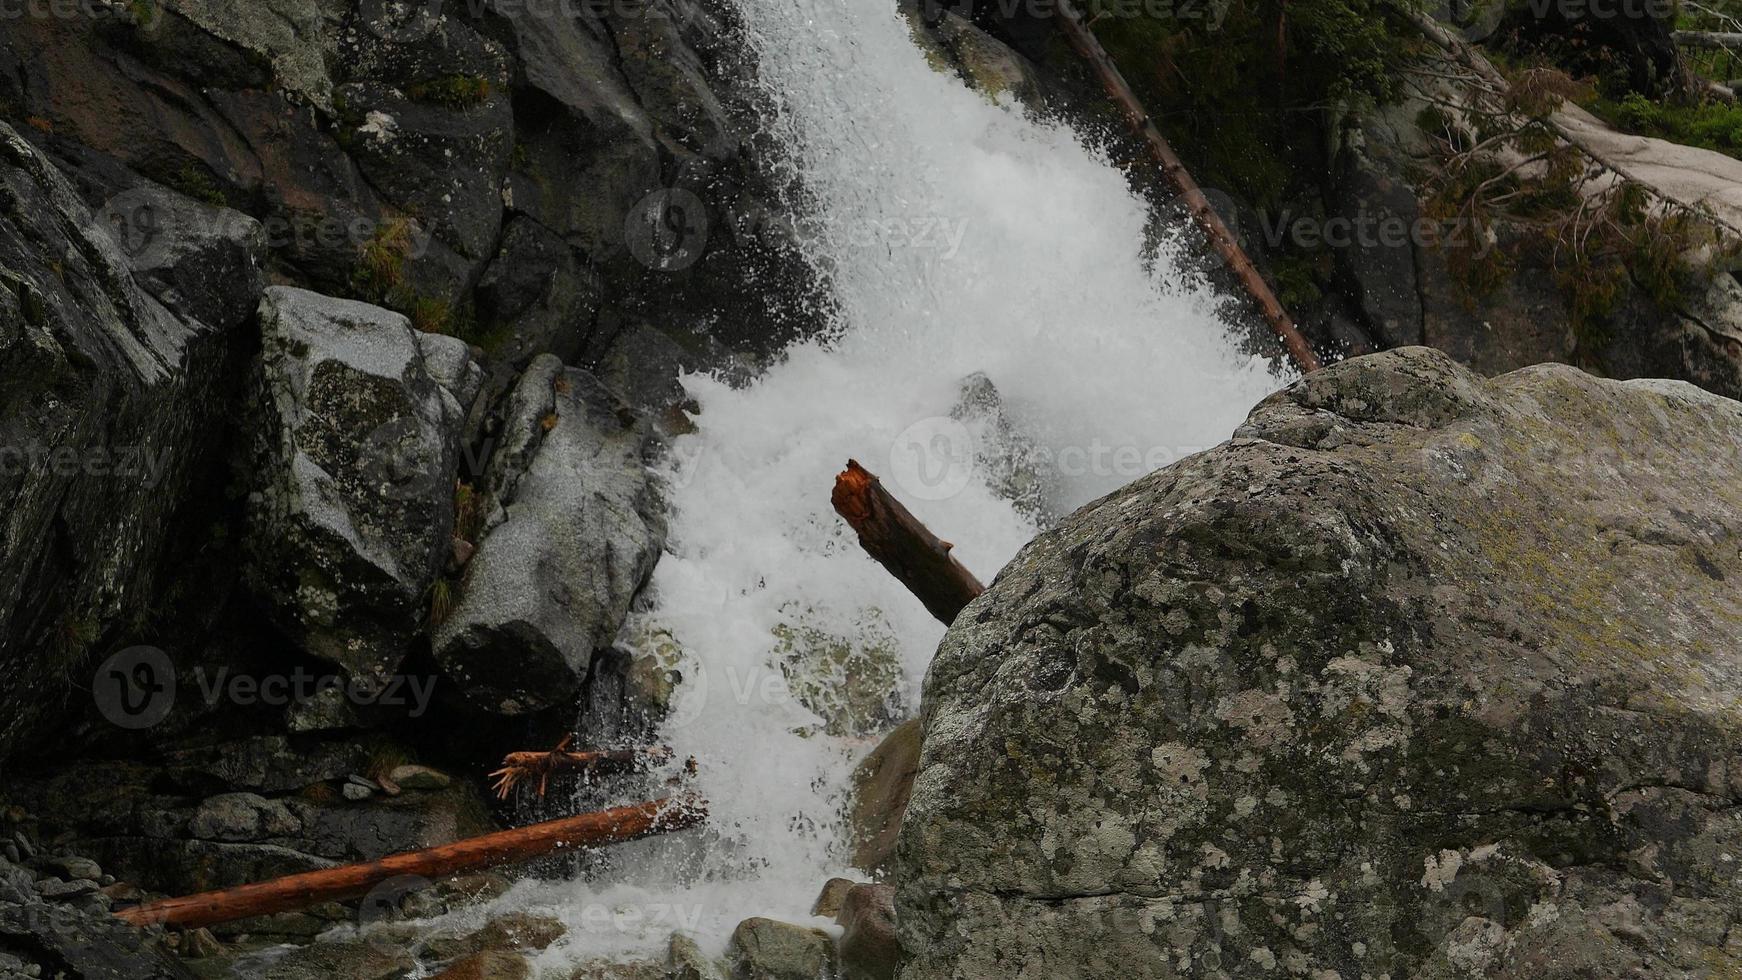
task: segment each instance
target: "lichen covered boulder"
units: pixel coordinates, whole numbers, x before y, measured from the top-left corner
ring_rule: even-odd
[[[365,685],[391,676],[427,617],[429,589],[448,556],[463,413],[455,392],[443,387],[435,375],[464,377],[444,361],[448,350],[414,332],[405,316],[372,306],[288,287],[272,287],[262,299],[258,405],[249,423],[256,486],[249,500],[247,577],[280,624],[315,655],[342,666]]]
[[[898,925],[910,960],[903,978],[1312,976],[1421,978],[1727,975],[1741,969],[1742,836],[1742,405],[1677,382],[1605,382],[1565,367],[1535,367],[1485,382],[1427,349],[1404,349],[1330,367],[1265,400],[1229,443],[1145,478],[1073,516],[1031,544],[954,624],[926,680],[924,754],[899,845]]]

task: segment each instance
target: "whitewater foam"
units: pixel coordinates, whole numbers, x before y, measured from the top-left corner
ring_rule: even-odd
[[[832,478],[849,457],[863,461],[986,581],[1037,531],[1036,512],[999,495],[993,458],[1018,457],[1043,473],[1045,513],[1063,513],[1180,457],[1223,441],[1253,403],[1287,379],[1268,363],[1240,352],[1208,286],[1183,271],[1179,242],[1145,240],[1151,217],[1120,171],[1068,127],[1036,120],[1011,100],[993,101],[929,66],[893,4],[868,0],[736,0],[772,116],[767,124],[803,194],[806,255],[835,298],[828,339],[799,344],[753,385],[739,389],[699,375],[685,382],[701,411],[669,457],[671,538],[632,636],[664,632],[683,649],[685,684],[663,740],[701,763],[694,786],[711,801],[710,833],[700,842],[644,841],[616,855],[627,885],[523,885],[518,901],[566,908],[572,937],[547,957],[574,959],[659,946],[672,924],[634,913],[589,925],[585,909],[682,909],[683,926],[717,947],[740,919],[757,914],[806,923],[810,903],[827,876],[849,873],[840,815],[851,767],[871,741],[825,734],[776,661],[777,630],[794,627],[849,639],[875,634],[898,660],[900,702],[910,711],[943,628],[860,550],[829,507]],[[1014,441],[961,407],[963,380],[980,371],[996,386]]]

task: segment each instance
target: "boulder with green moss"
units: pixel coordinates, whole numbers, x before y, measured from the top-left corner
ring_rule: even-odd
[[[339,665],[364,684],[385,683],[428,618],[430,588],[447,558],[454,517],[453,488],[459,465],[459,431],[464,415],[456,397],[429,370],[452,360],[449,340],[416,334],[405,317],[374,306],[288,287],[271,287],[260,305],[262,348],[256,371],[256,399],[247,421],[254,483],[248,506],[246,576],[279,625],[311,653]]]
[[[899,847],[898,917],[909,979],[1011,977],[1391,976],[1416,978],[1731,975],[1740,969],[1742,834],[1742,647],[1742,405],[1675,381],[1607,382],[1559,365],[1530,368],[1487,381],[1422,348],[1353,360],[1319,372],[1262,402],[1230,442],[1148,477],[1076,514],[1026,548],[947,634],[926,683],[924,752]]]

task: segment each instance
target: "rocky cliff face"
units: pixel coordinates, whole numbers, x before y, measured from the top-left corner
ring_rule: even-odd
[[[147,248],[140,258],[149,272],[136,281],[126,253],[49,160],[11,128],[0,125],[0,358],[7,380],[0,392],[0,498],[6,502],[0,542],[0,664],[9,680],[0,696],[0,759],[64,696],[63,677],[80,665],[91,644],[148,616],[153,596],[168,574],[158,563],[177,508],[221,459],[214,453],[240,370],[236,306],[198,295],[197,282],[208,277],[224,280],[223,295],[257,293],[264,274],[257,225],[233,212],[195,205],[163,220],[183,229],[182,248]]]
[[[5,131],[4,353],[13,378],[0,411],[8,456],[0,496],[9,502],[0,585],[0,666],[17,667],[0,757],[36,724],[33,710],[66,700],[52,680],[93,654],[151,639],[144,623],[177,616],[167,594],[187,591],[188,569],[164,569],[159,545],[180,507],[197,512],[186,537],[224,534],[251,594],[280,638],[376,686],[419,644],[438,607],[464,606],[467,561],[488,528],[460,513],[456,485],[515,467],[497,460],[519,372],[540,354],[600,369],[611,395],[658,421],[683,397],[675,373],[756,358],[806,326],[794,317],[811,279],[768,220],[777,190],[754,160],[754,110],[718,9],[676,0],[563,12],[557,5],[322,3],[282,0],[243,9],[196,0],[73,6],[10,19],[0,37],[0,116],[16,126]],[[653,534],[571,657],[570,687],[610,635],[658,547]],[[621,463],[644,484],[643,446]]]
[[[1566,367],[1537,367],[1485,381],[1427,349],[1407,349],[1335,365],[1264,401],[1230,443],[1147,478],[1084,510],[1028,547],[952,627],[926,680],[924,755],[899,844],[899,916],[909,980],[932,978],[1175,976],[1569,977],[1662,974],[1719,975],[1742,966],[1737,937],[1738,759],[1742,550],[1742,405],[1676,382],[1603,382]]]

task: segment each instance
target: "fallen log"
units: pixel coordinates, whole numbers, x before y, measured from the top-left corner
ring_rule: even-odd
[[[1742,49],[1742,32],[1718,32],[1680,30],[1672,32],[1672,39],[1678,46],[1702,49],[1735,50]]]
[[[1742,237],[1742,225],[1726,218],[1702,202],[1685,200],[1639,173],[1612,153],[1606,153],[1568,123],[1570,118],[1575,124],[1579,115],[1595,124],[1596,120],[1577,106],[1569,106],[1543,120],[1544,125],[1557,137],[1578,150],[1589,159],[1660,200],[1699,215],[1716,227],[1732,236]],[[1447,55],[1498,91],[1506,91],[1511,86],[1503,74],[1474,46],[1464,41],[1427,13],[1399,0],[1391,4],[1392,9]]]
[[[177,928],[193,928],[303,908],[317,903],[359,897],[380,883],[403,876],[433,879],[527,860],[567,848],[590,848],[629,841],[692,827],[706,818],[706,803],[693,798],[661,800],[559,819],[357,864],[300,873],[237,887],[151,902],[116,911],[114,916],[134,926],[160,925]]]
[[[1309,373],[1318,369],[1321,363],[1287,313],[1154,123],[1098,39],[1084,23],[1069,0],[1059,0],[1057,19],[1069,45],[1086,61],[1109,96],[1118,104],[1131,126],[1141,138],[1216,251],[1303,372]]]
[[[835,509],[854,529],[863,548],[915,595],[935,617],[948,626],[965,606],[986,589],[951,553],[953,546],[934,535],[880,484],[879,480],[855,461],[849,461],[846,469],[838,475],[831,499]]]
[[[549,777],[557,772],[578,772],[588,777],[619,774],[632,771],[642,764],[659,764],[670,760],[673,752],[667,747],[590,751],[573,751],[568,748],[573,736],[566,736],[556,748],[548,752],[527,751],[510,753],[505,756],[501,768],[488,774],[497,781],[493,786],[499,799],[507,799],[516,786],[537,777],[538,781],[538,795],[542,797],[546,793]]]

